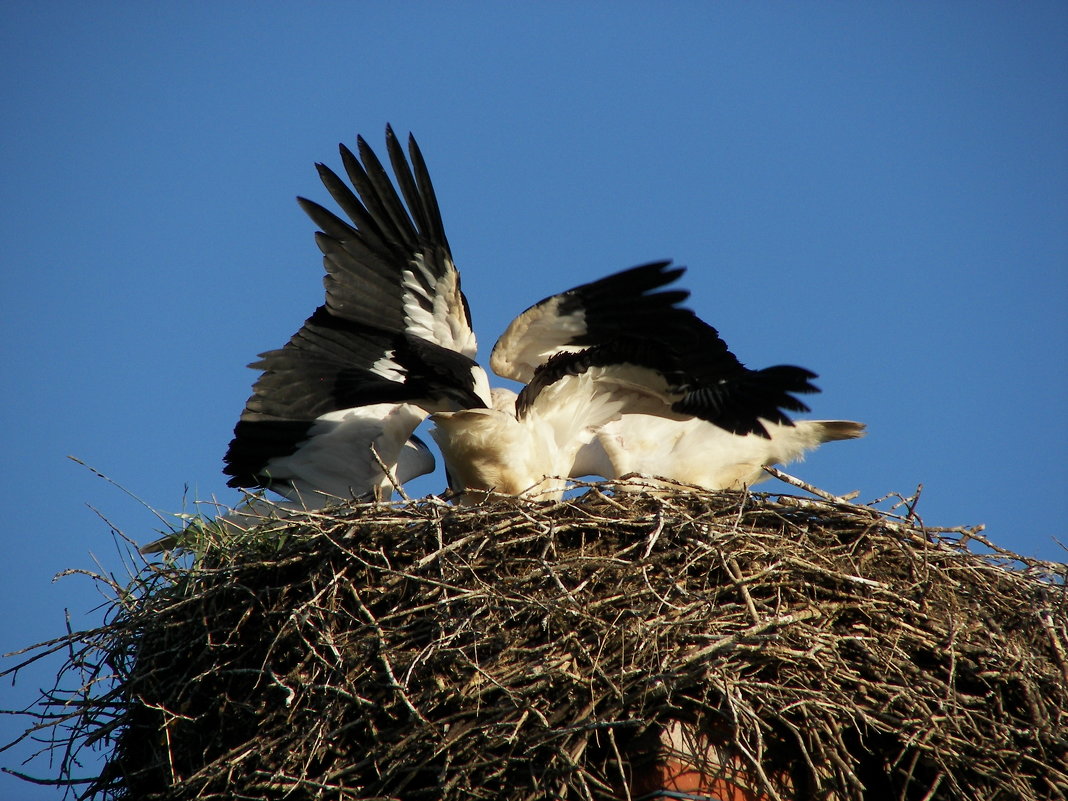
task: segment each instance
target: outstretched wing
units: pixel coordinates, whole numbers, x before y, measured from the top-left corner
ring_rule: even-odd
[[[488,394],[484,372],[469,357],[408,334],[388,332],[331,315],[325,307],[320,307],[283,348],[263,354],[251,367],[263,370],[243,411],[224,459],[230,487],[268,487],[288,496],[287,482],[303,481],[305,497],[313,488],[325,494],[343,497],[377,494],[384,475],[377,460],[393,468],[417,425],[429,411],[485,405]],[[433,470],[433,457],[415,463],[427,468],[413,475]],[[316,483],[315,476],[331,475],[329,485]],[[332,465],[328,471],[316,468],[316,459]],[[337,491],[348,480],[348,492]],[[374,444],[378,458],[370,452]],[[376,479],[369,485],[366,476]]]
[[[579,351],[591,346],[603,345],[634,331],[660,331],[671,337],[680,336],[693,312],[678,307],[690,294],[685,290],[661,288],[675,281],[686,269],[681,267],[670,267],[671,261],[660,261],[632,268],[546,298],[526,310],[513,320],[494,346],[490,360],[491,369],[500,376],[523,382],[531,382],[536,371],[553,356],[559,353]]]
[[[392,331],[403,331],[473,358],[477,349],[466,299],[461,291],[459,274],[453,261],[429,173],[414,138],[409,137],[410,165],[392,129],[387,126],[386,144],[399,192],[380,161],[362,137],[357,137],[358,156],[342,144],[340,150],[344,168],[353,189],[325,165],[317,164],[320,178],[351,224],[313,201],[298,197],[299,204],[321,229],[315,240],[324,254],[326,305],[329,314]]]
[[[816,374],[803,368],[785,365],[750,371],[730,352],[716,330],[687,311],[684,316],[672,316],[670,325],[643,329],[632,327],[627,335],[582,350],[558,352],[538,367],[517,400],[516,409],[520,417],[537,404],[546,409],[550,403],[540,396],[560,382],[595,370],[601,387],[620,382],[614,376],[624,376],[633,393],[624,414],[649,414],[676,419],[695,417],[714,424],[734,434],[769,436],[763,421],[784,425],[792,424],[784,410],[804,412],[809,408],[795,396],[819,391],[810,381]],[[555,388],[552,396],[559,399],[562,390]]]
[[[302,207],[322,229],[315,238],[324,255],[326,300],[284,347],[265,353],[251,367],[263,370],[241,416],[224,459],[230,487],[268,487],[290,497],[311,498],[388,495],[389,485],[379,461],[389,470],[416,476],[433,469],[433,458],[422,443],[409,438],[428,410],[489,403],[488,387],[483,371],[474,364],[475,339],[427,169],[414,139],[409,139],[410,164],[390,127],[385,138],[397,186],[366,142],[358,137],[358,157],[341,145],[342,161],[354,190],[326,166],[317,165],[323,182],[351,223],[311,201],[300,199]]]
[[[791,422],[785,411],[808,413],[809,407],[795,396],[820,392],[811,382],[817,375],[802,367],[781,365],[755,370],[745,367],[727,347],[715,328],[694,316],[683,337],[670,343],[679,361],[679,368],[688,378],[688,395],[672,406],[675,411],[701,418],[737,435],[753,433],[766,438],[769,434],[762,421],[789,426]]]

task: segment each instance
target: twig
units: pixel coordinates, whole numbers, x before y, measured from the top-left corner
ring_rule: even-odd
[[[369,449],[374,459],[395,491],[399,494],[404,501],[410,502],[411,498],[407,495],[405,491],[398,481],[392,469],[385,464],[373,443],[369,445]]]

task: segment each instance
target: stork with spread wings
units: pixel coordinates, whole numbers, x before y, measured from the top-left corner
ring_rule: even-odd
[[[434,470],[434,456],[414,430],[429,415],[452,488],[466,501],[492,494],[549,499],[561,497],[568,479],[591,475],[615,480],[631,473],[691,483],[712,489],[741,487],[763,478],[762,465],[788,462],[826,441],[861,436],[863,425],[847,421],[791,421],[786,413],[809,411],[796,395],[815,392],[812,372],[792,365],[749,370],[728,349],[716,330],[681,305],[689,293],[671,286],[685,270],[664,261],[635,267],[546,298],[515,317],[493,349],[489,363],[497,375],[525,384],[519,393],[491,388],[487,374],[476,362],[476,339],[427,168],[415,140],[409,136],[408,156],[389,126],[385,141],[395,183],[362,137],[355,153],[341,145],[342,164],[351,186],[326,166],[317,164],[321,180],[349,222],[311,200],[298,201],[320,229],[316,236],[326,267],[325,301],[282,348],[265,353],[251,366],[262,371],[236,427],[225,461],[230,487],[271,489],[307,509],[347,498],[389,499],[393,486]]]

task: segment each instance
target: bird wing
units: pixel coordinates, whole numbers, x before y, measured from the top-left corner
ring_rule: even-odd
[[[484,372],[468,357],[406,333],[391,333],[336,317],[321,306],[283,348],[262,354],[260,360],[249,366],[263,370],[243,411],[224,459],[230,487],[266,487],[287,494],[287,482],[300,477],[312,487],[310,461],[319,458],[337,463],[346,458],[354,460],[350,470],[328,469],[351,482],[341,497],[364,496],[378,485],[359,483],[359,475],[383,476],[369,449],[377,441],[380,458],[392,469],[403,450],[399,450],[429,411],[484,405],[488,393]],[[299,449],[302,467],[299,473],[280,469],[277,459],[291,459]],[[334,429],[340,420],[349,420],[341,436]],[[317,489],[336,495],[336,481],[332,479],[330,491],[324,486]],[[383,436],[392,444],[388,448],[380,443]]]
[[[339,146],[344,169],[353,188],[326,165],[316,165],[323,183],[351,223],[309,199],[297,198],[301,206],[321,229],[315,239],[324,255],[326,308],[333,315],[391,331],[403,331],[473,358],[477,349],[467,301],[460,288],[460,276],[452,258],[433,186],[421,153],[413,137],[409,137],[410,164],[390,126],[386,129],[386,145],[397,186],[364,138],[357,137],[358,156],[343,145]]]
[[[587,347],[605,344],[633,330],[674,332],[693,314],[677,307],[690,293],[678,289],[655,291],[675,281],[686,269],[681,267],[670,268],[670,261],[660,261],[632,268],[546,298],[532,306],[515,318],[495,344],[489,363],[494,372],[502,377],[524,382],[530,382],[538,368],[557,353],[578,351]]]
[[[661,289],[682,275],[684,268],[671,266],[666,260],[632,268],[546,298],[517,316],[496,343],[489,362],[494,371],[503,377],[544,386],[550,376],[560,377],[557,371],[542,369],[554,357],[612,345],[639,336],[654,348],[670,351],[689,388],[672,411],[708,420],[733,433],[767,435],[761,419],[788,425],[789,419],[783,410],[804,412],[809,409],[794,395],[818,391],[809,381],[816,375],[802,368],[784,365],[754,371],[745,367],[728,348],[716,329],[680,305],[689,295],[684,289]],[[525,393],[532,399],[540,389],[535,389]]]
[[[544,400],[540,396],[562,380],[596,369],[597,384],[606,387],[614,383],[630,391],[629,408],[620,413],[641,413],[677,419],[696,417],[735,433],[767,436],[762,420],[787,425],[791,422],[782,410],[807,411],[808,407],[792,394],[820,391],[808,381],[816,375],[802,367],[778,366],[756,371],[745,368],[725,347],[713,328],[691,315],[691,337],[675,334],[664,336],[655,331],[640,331],[640,337],[631,334],[578,352],[559,352],[539,367],[516,401],[517,415],[521,417],[536,404],[545,410],[571,390],[557,388]],[[639,400],[646,408],[635,407]]]
[[[309,422],[264,420],[239,422],[228,456],[227,472],[233,475],[230,486],[269,488],[309,509],[320,508],[328,503],[355,498],[389,500],[394,481],[401,483],[432,471],[435,465],[434,458],[425,444],[411,433],[426,414],[421,410],[404,404],[376,404],[327,413]]]
[[[811,382],[817,375],[805,368],[789,365],[779,365],[757,370],[749,369],[730,351],[716,329],[695,315],[670,343],[678,360],[678,369],[686,375],[689,387],[686,397],[674,405],[674,411],[691,415],[712,423],[732,433],[742,435],[752,433],[762,437],[770,436],[762,420],[783,425],[791,425],[790,419],[783,410],[806,413],[810,408],[794,395],[820,392]]]
[[[409,138],[410,165],[391,128],[387,126],[386,143],[397,186],[366,142],[358,137],[358,157],[341,145],[342,162],[355,191],[326,166],[317,165],[322,181],[352,224],[313,202],[300,198],[300,204],[322,230],[316,235],[326,269],[326,300],[282,348],[266,352],[251,367],[261,370],[224,459],[230,487],[269,487],[284,494],[354,496],[384,493],[384,473],[370,453],[373,445],[387,469],[420,474],[433,468],[432,458],[424,445],[408,438],[429,410],[489,404],[488,380],[474,361],[475,339],[426,165],[413,138]]]

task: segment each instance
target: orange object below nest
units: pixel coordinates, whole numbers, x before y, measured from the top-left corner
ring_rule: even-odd
[[[712,743],[707,736],[696,733],[690,726],[674,721],[664,729],[660,738],[660,747],[657,760],[636,774],[632,783],[631,796],[634,800],[665,798],[686,798],[702,801],[771,801],[772,797],[765,790],[762,782],[750,765],[734,753],[730,746]],[[784,798],[792,796],[792,788],[789,778],[780,774],[769,777]]]

